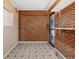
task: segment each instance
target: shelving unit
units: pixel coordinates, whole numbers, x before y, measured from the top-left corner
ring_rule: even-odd
[[[75,30],[75,28],[55,28],[56,31],[56,29],[65,30]]]
[[[55,21],[54,19],[55,23],[54,21],[55,25],[54,23],[55,29],[54,27],[55,31],[55,48],[56,48],[68,59],[74,59],[75,57],[75,3],[73,3],[71,4],[65,8],[63,9],[59,12],[55,13],[54,18],[55,16]]]

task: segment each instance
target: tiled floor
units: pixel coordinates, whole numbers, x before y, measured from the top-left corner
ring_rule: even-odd
[[[8,55],[3,59],[57,59],[57,58],[54,53],[53,50],[53,48],[47,43],[18,43],[16,47],[8,54],[10,55]]]

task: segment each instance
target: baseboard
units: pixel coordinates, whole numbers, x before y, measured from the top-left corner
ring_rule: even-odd
[[[58,58],[59,59],[66,59],[66,57],[61,54],[56,48],[54,48],[54,52],[55,54]]]
[[[18,43],[50,43],[47,41],[18,41]]]
[[[18,42],[7,52],[4,56],[3,54],[3,59],[12,51],[12,49],[16,47],[16,45],[20,42]]]

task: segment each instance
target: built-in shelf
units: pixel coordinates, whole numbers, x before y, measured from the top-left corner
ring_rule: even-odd
[[[53,28],[55,29],[59,29],[70,30],[75,30],[75,28]]]

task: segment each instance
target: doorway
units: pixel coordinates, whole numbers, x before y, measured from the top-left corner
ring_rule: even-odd
[[[50,41],[49,39],[50,44],[54,47],[54,39],[55,35],[54,30],[54,14],[52,14],[54,13],[50,14]]]

